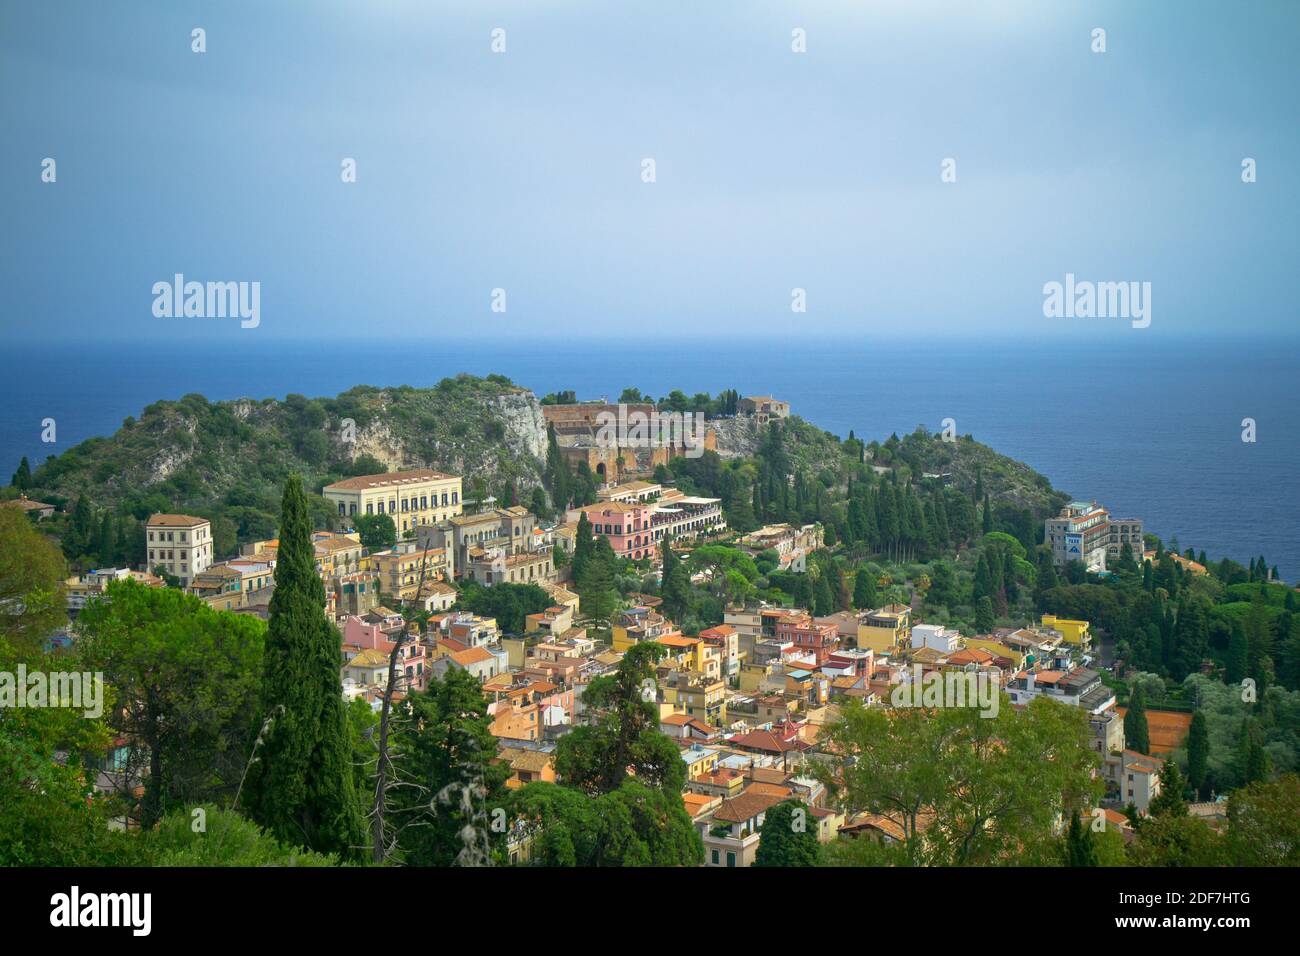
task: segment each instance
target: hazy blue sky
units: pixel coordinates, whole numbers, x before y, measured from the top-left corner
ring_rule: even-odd
[[[1288,333],[1297,327],[1300,2],[791,2],[345,2],[4,2],[0,9],[0,318],[6,338],[165,340],[203,333],[229,340],[328,335],[350,338],[643,333],[823,335],[913,333],[1045,336]],[[1042,285],[1070,271],[1082,279],[1151,281],[1153,325],[1139,333],[1122,320],[1044,319]],[[151,315],[152,284],[182,271],[188,279],[260,281],[261,327],[242,331],[235,320],[164,320]],[[791,315],[791,288],[807,288],[809,313]],[[507,289],[508,313],[488,311],[493,287]],[[342,158],[358,160],[358,183],[340,182]],[[1258,161],[1258,183],[1241,183],[1242,157]],[[58,183],[40,182],[42,158],[57,159]],[[191,53],[191,28],[207,30],[207,53]],[[957,159],[957,183],[940,183],[943,158]],[[490,52],[492,28],[506,29],[507,53]],[[1107,53],[1091,52],[1092,28],[1107,29]],[[640,181],[642,158],[657,160],[657,183]],[[807,54],[790,51],[794,27],[807,30]]]

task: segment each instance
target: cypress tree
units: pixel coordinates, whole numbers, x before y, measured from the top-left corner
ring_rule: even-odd
[[[945,549],[951,543],[951,533],[948,522],[947,509],[937,487],[932,496],[934,515],[935,536],[939,550]]]
[[[1204,786],[1207,775],[1210,744],[1206,719],[1202,711],[1198,710],[1193,716],[1189,730],[1188,743],[1188,781],[1199,796]]]
[[[992,577],[987,554],[981,554],[977,564],[973,582],[972,601],[977,603],[982,597],[991,597],[993,592]]]
[[[1020,595],[1018,584],[1016,580],[1016,571],[1015,558],[1011,551],[1007,550],[1003,557],[1003,586],[1007,601],[1011,604],[1017,603]]]
[[[274,593],[270,602],[261,696],[262,714],[270,723],[247,777],[245,803],[254,821],[284,842],[319,852],[355,857],[366,838],[352,778],[351,745],[341,685],[341,635],[324,613],[325,593],[316,569],[310,518],[301,479],[296,474],[287,480],[283,497]]]
[[[1185,782],[1176,762],[1170,758],[1165,761],[1160,773],[1161,792],[1151,802],[1147,810],[1153,816],[1170,816],[1183,817],[1187,815],[1188,809],[1183,794]]]
[[[576,528],[574,552],[571,567],[571,572],[574,582],[578,581],[591,558],[594,550],[594,544],[591,524],[585,512],[581,512]]]
[[[1271,759],[1260,743],[1253,721],[1248,720],[1242,724],[1241,753],[1244,783],[1248,785],[1266,780],[1270,773]]]
[[[1098,862],[1090,831],[1082,824],[1079,813],[1076,809],[1072,814],[1066,838],[1065,853],[1065,864],[1070,867],[1093,867],[1098,866]]]
[[[1225,683],[1232,685],[1239,685],[1246,675],[1248,656],[1248,645],[1244,629],[1240,621],[1234,620],[1231,625],[1229,644],[1225,661]]]
[[[876,582],[872,573],[865,567],[859,569],[855,576],[853,599],[854,607],[860,610],[867,610],[874,609],[877,600],[876,587]]]
[[[689,606],[689,576],[671,546],[671,538],[665,538],[662,547],[662,572],[661,589],[664,611],[670,620],[680,623],[684,618]]]
[[[571,498],[569,469],[559,448],[553,423],[548,423],[547,430],[548,438],[544,480],[556,510],[566,509]]]
[[[834,594],[830,582],[830,574],[824,566],[819,573],[813,594],[813,613],[818,616],[825,616],[834,612]]]
[[[13,476],[11,482],[12,486],[24,492],[31,487],[31,475],[30,466],[27,457],[23,456],[16,472]]]
[[[986,491],[983,500],[983,507],[982,530],[983,534],[989,534],[993,529],[990,500]]]
[[[1124,719],[1125,744],[1127,748],[1142,754],[1150,754],[1148,723],[1145,710],[1145,694],[1140,684],[1134,688]]]

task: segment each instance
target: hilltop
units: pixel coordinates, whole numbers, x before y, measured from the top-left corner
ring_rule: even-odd
[[[523,488],[538,484],[546,443],[545,425],[536,396],[502,377],[477,378],[466,375],[445,379],[433,388],[357,386],[333,398],[241,399],[214,403],[197,394],[151,404],[110,436],[90,439],[37,467],[32,477],[33,491],[46,500],[67,506],[82,496],[94,507],[141,518],[158,510],[229,516],[240,539],[274,533],[284,479],[294,471],[303,475],[311,491],[350,475],[408,467],[430,467],[480,480],[491,489],[508,480]]]
[[[112,435],[90,439],[36,468],[29,494],[69,510],[80,499],[95,513],[120,516],[119,540],[135,536],[133,523],[161,510],[194,513],[212,518],[219,550],[232,552],[237,542],[276,534],[282,484],[290,473],[303,474],[310,492],[347,476],[424,466],[464,476],[467,497],[485,489],[497,495],[508,482],[523,502],[542,483],[548,442],[541,401],[530,391],[503,377],[458,375],[429,388],[357,386],[333,398],[242,399],[212,402],[197,394],[151,404]],[[924,430],[864,444],[860,438],[843,439],[793,414],[781,424],[790,474],[817,481],[836,498],[847,492],[850,478],[868,468],[896,471],[899,480],[936,481],[970,493],[981,480],[999,509],[1015,509],[1023,526],[1056,511],[1064,499],[1040,473],[965,436],[949,442]],[[722,460],[750,477],[768,435],[749,418],[733,416],[711,418]],[[319,525],[329,526],[333,519],[321,498],[313,497]]]

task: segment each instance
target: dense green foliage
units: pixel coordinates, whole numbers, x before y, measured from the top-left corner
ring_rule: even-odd
[[[816,821],[806,806],[795,800],[787,800],[770,808],[765,814],[760,833],[760,843],[753,865],[760,867],[816,866],[820,859],[820,845],[818,841]]]
[[[500,858],[504,831],[491,828],[492,819],[504,820],[508,766],[496,760],[497,742],[491,733],[486,701],[479,680],[465,671],[452,669],[443,679],[431,681],[427,690],[414,693],[398,706],[394,745],[402,779],[393,791],[390,807],[399,860],[410,865],[427,866],[473,865]]]
[[[316,570],[305,498],[300,479],[292,476],[285,485],[279,548],[265,649],[260,714],[269,724],[248,775],[244,799],[253,819],[282,842],[349,858],[365,840],[353,779],[352,750],[342,694],[340,634],[324,614],[324,590]]]
[[[458,607],[479,615],[495,618],[502,634],[523,634],[526,629],[526,616],[539,613],[552,604],[546,591],[536,585],[501,583],[486,587],[472,580],[467,580],[461,586],[457,603]]]
[[[217,557],[233,555],[239,542],[273,537],[279,522],[279,492],[290,474],[304,475],[313,525],[332,529],[339,515],[317,494],[323,485],[349,476],[390,470],[366,449],[466,477],[466,494],[475,480],[495,487],[506,483],[525,488],[538,485],[542,468],[523,439],[507,427],[513,407],[531,404],[531,396],[500,376],[476,377],[461,375],[430,388],[358,386],[333,398],[310,399],[298,394],[276,399],[211,402],[196,394],[149,405],[138,418],[128,418],[114,436],[89,439],[38,466],[31,475],[28,494],[67,510],[48,520],[48,528],[62,539],[66,556],[80,566],[139,564],[144,561],[142,521],[155,512],[182,512],[212,518]]]
[[[174,806],[232,797],[247,765],[256,715],[265,626],[257,617],[213,610],[197,598],[173,589],[152,588],[127,580],[110,583],[102,599],[92,601],[80,616],[77,648],[85,666],[101,673],[113,689],[117,706],[105,719],[115,734],[143,745],[131,748],[130,779],[147,766],[139,822],[148,829]]]

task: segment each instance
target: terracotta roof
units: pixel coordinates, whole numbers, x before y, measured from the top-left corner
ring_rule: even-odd
[[[147,527],[193,527],[208,523],[210,519],[180,514],[160,514],[151,515],[147,522]]]
[[[520,748],[503,747],[500,752],[500,759],[508,763],[513,771],[524,771],[537,773],[552,765],[553,761],[553,754],[545,752]]]
[[[723,800],[720,806],[712,815],[715,820],[734,823],[743,823],[787,799],[788,797],[749,792],[752,788],[734,798]]]
[[[774,753],[782,753],[792,751],[809,749],[809,745],[797,739],[786,741],[771,731],[757,730],[730,738],[732,744],[739,747]]]
[[[353,477],[325,486],[324,490],[363,490],[385,488],[427,481],[452,479],[454,476],[428,469],[409,470]]]
[[[494,659],[494,655],[488,651],[481,647],[474,647],[464,650],[455,652],[449,655],[453,661],[462,666],[466,666]]]
[[[793,792],[790,788],[774,784],[759,782],[754,782],[744,792],[745,794],[766,795],[778,797],[784,799],[791,797]]]

